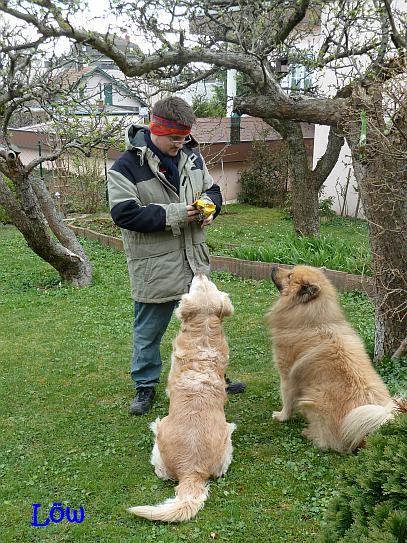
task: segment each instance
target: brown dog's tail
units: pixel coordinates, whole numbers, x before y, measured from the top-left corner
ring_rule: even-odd
[[[392,401],[384,406],[369,404],[363,405],[353,409],[346,415],[342,423],[341,430],[342,441],[349,451],[354,450],[361,446],[366,436],[374,431],[383,424],[393,419],[395,414],[399,409],[395,401]]]
[[[129,512],[138,516],[146,518],[150,520],[156,520],[166,522],[179,522],[189,520],[194,517],[203,506],[208,494],[208,487],[205,480],[197,474],[182,479],[176,489],[176,497],[167,499],[165,502],[155,506],[139,506],[128,508]]]

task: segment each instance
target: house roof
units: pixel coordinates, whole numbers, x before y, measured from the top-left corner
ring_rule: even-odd
[[[231,118],[198,118],[192,130],[192,134],[197,141],[202,144],[209,143],[230,143]],[[250,142],[256,140],[280,140],[281,136],[260,118],[245,116],[240,117],[240,142]],[[305,123],[301,123],[303,135],[305,139],[314,139],[314,125]]]
[[[251,141],[266,140],[274,148],[280,147],[282,139],[279,134],[266,124],[262,119],[249,117],[241,117],[241,126],[240,143],[230,144],[230,118],[217,119],[211,118],[199,118],[193,128],[192,133],[194,137],[201,145],[201,150],[206,160],[210,159],[215,162],[238,162],[244,160],[251,148]],[[38,144],[40,140],[45,154],[48,150],[48,140],[49,126],[48,122],[16,129],[10,129],[13,142],[23,149],[38,149]],[[302,130],[307,149],[311,149],[311,157],[314,137],[314,125],[301,123]],[[111,147],[108,151],[108,157],[114,160],[120,156],[122,152],[117,148]],[[129,119],[129,125],[133,120]]]

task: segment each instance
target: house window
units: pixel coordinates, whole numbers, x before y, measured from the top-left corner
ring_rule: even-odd
[[[104,85],[104,104],[107,105],[112,105],[113,101],[113,92],[112,85],[111,83],[107,83],[105,84]]]
[[[311,77],[309,72],[305,66],[301,65],[291,65],[289,69],[288,78],[288,88],[292,91],[307,91],[311,86]]]

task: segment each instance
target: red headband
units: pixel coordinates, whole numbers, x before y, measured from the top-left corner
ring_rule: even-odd
[[[153,114],[151,117],[151,121],[149,127],[151,133],[158,136],[171,135],[175,135],[186,136],[190,134],[191,130],[190,126],[183,125],[173,120],[163,118]]]

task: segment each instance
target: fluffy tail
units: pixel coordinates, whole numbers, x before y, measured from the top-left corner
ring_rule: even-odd
[[[342,423],[341,430],[341,434],[342,440],[346,447],[351,451],[359,447],[363,442],[365,437],[386,422],[393,419],[396,411],[398,410],[395,402],[392,401],[384,406],[369,404],[363,405],[353,409],[346,415]]]
[[[156,520],[166,522],[177,522],[189,520],[194,517],[203,506],[208,494],[208,488],[205,480],[198,475],[193,475],[182,479],[176,489],[176,497],[167,499],[165,502],[156,506],[139,506],[128,508],[129,512],[138,516],[146,518],[150,520]]]

